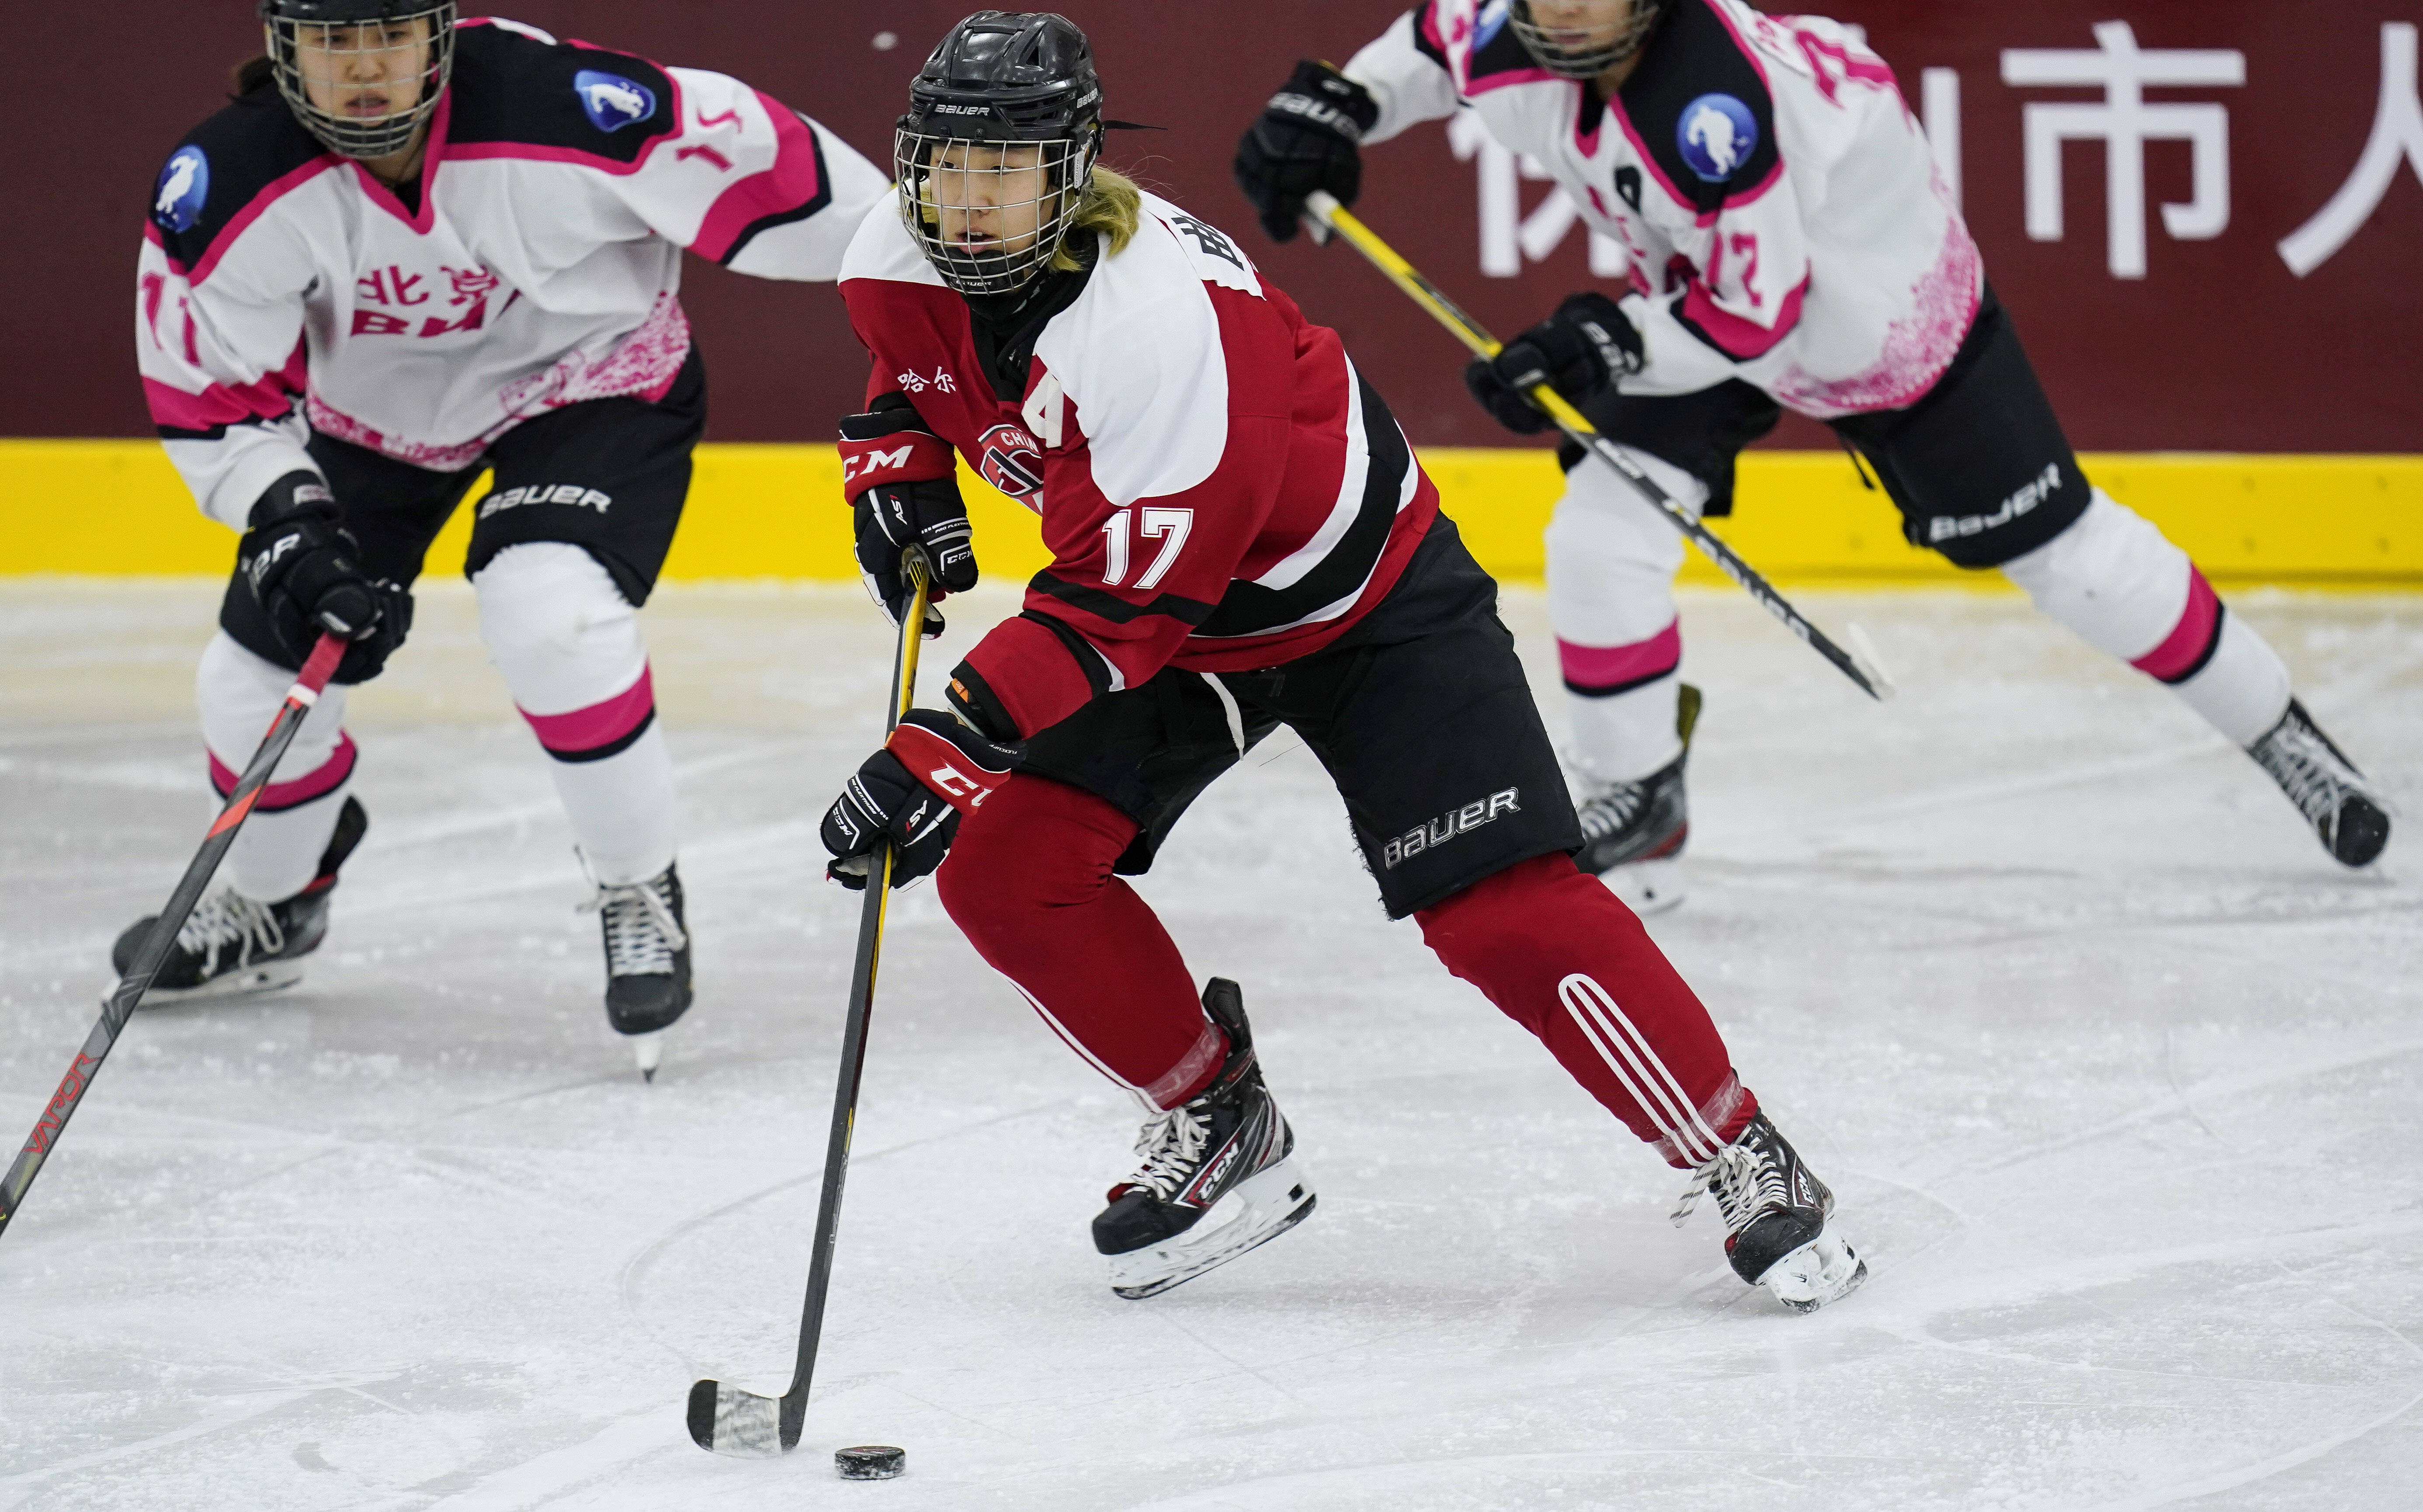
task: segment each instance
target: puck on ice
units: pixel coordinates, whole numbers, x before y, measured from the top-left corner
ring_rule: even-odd
[[[843,1478],[873,1480],[897,1477],[905,1472],[905,1451],[899,1447],[866,1445],[840,1449],[835,1452],[836,1469]]]

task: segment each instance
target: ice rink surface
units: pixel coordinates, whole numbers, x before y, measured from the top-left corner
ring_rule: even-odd
[[[1808,594],[1813,618],[1866,625],[1904,688],[1876,708],[1737,595],[1687,600],[1687,673],[1704,687],[1687,905],[1652,927],[1726,1029],[1742,1073],[1837,1194],[1874,1272],[1862,1293],[1813,1317],[1789,1317],[1724,1268],[1712,1210],[1678,1233],[1664,1219],[1683,1183],[1569,1082],[1543,1050],[1380,914],[1318,765],[1283,732],[1209,795],[1144,883],[1199,973],[1238,977],[1321,1205],[1303,1228],[1218,1272],[1145,1303],[1111,1296],[1085,1224],[1129,1160],[1135,1118],[962,944],[926,887],[903,898],[889,937],[820,1382],[801,1452],[779,1463],[711,1458],[685,1437],[684,1393],[701,1374],[779,1392],[792,1349],[857,909],[819,877],[814,819],[874,737],[888,668],[884,631],[855,590],[668,589],[646,614],[664,719],[683,769],[700,1000],[647,1088],[602,1022],[597,939],[541,756],[477,644],[467,592],[429,585],[411,647],[353,705],[372,832],[337,894],[335,934],[301,987],[248,1003],[145,1013],[134,1022],[0,1251],[0,1510],[435,1509],[2336,1509],[2415,1506],[2423,1458],[2423,837],[2403,831],[2375,872],[2337,869],[2259,771],[2161,691],[2005,596]],[[203,827],[189,684],[216,587],[15,583],[0,603],[0,1141],[28,1128],[94,1015],[113,934],[161,901]],[[2423,598],[2242,594],[2232,604],[2281,647],[2315,715],[2405,806],[2423,814]],[[836,1481],[830,1451],[869,1441],[906,1446],[910,1474],[887,1485]],[[1507,601],[1542,690],[1559,698],[1540,599]],[[926,686],[1008,598],[955,608]]]

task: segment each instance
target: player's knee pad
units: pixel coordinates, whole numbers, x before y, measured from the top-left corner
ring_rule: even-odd
[[[2081,516],[2049,543],[2003,564],[2001,571],[2027,592],[2039,610],[2065,624],[2099,650],[2133,663],[2162,646],[2180,626],[2199,579],[2188,556],[2147,521],[2098,489]]]
[[[294,681],[294,673],[253,653],[221,630],[207,644],[196,674],[197,705],[216,788],[225,795],[251,758]],[[348,689],[332,683],[309,710],[273,776],[273,787],[288,802],[275,802],[265,794],[260,812],[293,806],[339,785],[353,766],[353,745],[342,727]],[[304,794],[297,784],[315,787]]]
[[[311,882],[337,820],[356,758],[356,747],[342,727],[347,689],[332,683],[314,703],[227,854],[224,874],[238,891],[255,899],[277,902],[299,892]],[[197,672],[197,697],[213,791],[222,799],[230,795],[294,679],[293,673],[247,650],[222,630],[207,645]]]
[[[635,610],[602,566],[582,547],[549,542],[518,544],[499,553],[474,576],[483,638],[526,718],[550,754],[562,761],[594,761],[625,748],[651,725],[654,716],[652,683]]]
[[[1608,649],[1636,644],[1663,631],[1674,619],[1671,582],[1682,562],[1684,543],[1673,525],[1605,465],[1586,459],[1568,475],[1566,488],[1545,534],[1550,618],[1561,641]],[[1645,452],[1625,449],[1678,501],[1695,513],[1708,496],[1706,487],[1683,470]]]

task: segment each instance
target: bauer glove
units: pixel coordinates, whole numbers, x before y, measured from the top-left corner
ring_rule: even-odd
[[[1366,89],[1326,63],[1304,60],[1241,139],[1232,168],[1238,184],[1258,211],[1263,227],[1274,239],[1285,243],[1295,236],[1307,196],[1324,189],[1345,206],[1357,198],[1360,181],[1359,141],[1378,119],[1379,106]]]
[[[1576,406],[1605,392],[1618,379],[1639,372],[1646,362],[1642,337],[1615,302],[1594,290],[1568,296],[1551,317],[1518,335],[1493,358],[1476,358],[1465,368],[1465,384],[1477,402],[1506,428],[1519,434],[1535,434],[1553,423],[1528,398],[1528,389],[1544,382]]]
[[[297,469],[274,482],[251,510],[249,528],[239,544],[238,567],[277,641],[298,669],[324,631],[352,640],[332,680],[348,685],[374,677],[407,633],[412,613],[409,594],[390,581],[372,579],[361,567],[358,543],[342,526],[332,494],[318,474]]]
[[[912,599],[903,563],[910,549],[921,550],[928,564],[932,601],[974,588],[979,578],[970,526],[957,480],[955,452],[929,429],[905,396],[895,392],[879,399],[870,412],[843,418],[839,444],[844,462],[845,493],[854,507],[855,554],[870,594],[896,624]],[[928,638],[941,634],[944,621],[929,605],[924,632]]]
[[[953,714],[914,708],[905,715],[882,748],[863,762],[823,819],[819,835],[833,857],[827,875],[853,891],[864,890],[877,846],[887,839],[897,847],[891,880],[895,889],[931,873],[942,863],[963,813],[976,809],[1012,774],[1021,754],[1016,748],[988,739]]]

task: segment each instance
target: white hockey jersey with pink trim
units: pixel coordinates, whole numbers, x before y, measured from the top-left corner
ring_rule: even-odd
[[[407,204],[356,164],[322,149],[271,88],[257,89],[210,118],[172,152],[156,184],[139,268],[136,339],[147,400],[166,449],[207,514],[239,529],[265,486],[293,469],[315,470],[304,448],[310,428],[436,471],[462,470],[519,420],[585,399],[663,395],[689,353],[689,332],[677,297],[683,248],[756,276],[829,281],[866,209],[889,191],[887,176],[817,123],[724,74],[659,66],[501,21],[467,21],[458,27],[453,78],[436,116],[416,197]]]
[[[1739,0],[1676,0],[1614,101],[1539,68],[1507,23],[1507,0],[1422,0],[1345,67],[1381,105],[1367,144],[1471,107],[1499,143],[1542,163],[1591,225],[1626,248],[1635,293],[1623,304],[1645,336],[1648,368],[1622,385],[1628,393],[1687,393],[1734,378],[1755,384],[1790,408],[1819,417],[1908,405],[1923,395],[1956,354],[1983,294],[1983,264],[1888,66],[1838,23],[1819,17],[1766,16]]]

